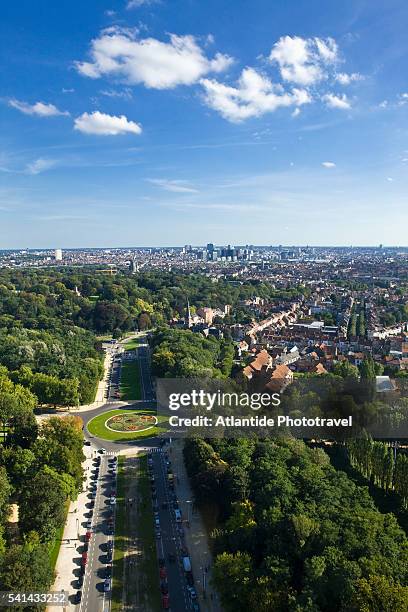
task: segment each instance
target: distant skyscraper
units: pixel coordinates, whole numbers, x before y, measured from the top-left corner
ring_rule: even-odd
[[[54,256],[55,254],[55,261],[62,261],[63,257],[62,249],[55,249]]]

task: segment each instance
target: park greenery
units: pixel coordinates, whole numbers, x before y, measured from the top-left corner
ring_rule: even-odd
[[[51,556],[57,534],[64,524],[68,501],[76,498],[82,487],[83,477],[82,463],[84,459],[83,450],[82,421],[79,417],[52,417],[39,426],[35,420],[34,411],[37,401],[33,393],[26,387],[12,380],[4,366],[0,370],[0,421],[2,436],[0,447],[0,590],[29,591],[48,591],[54,578]],[[12,505],[17,509],[18,522],[9,523]]]
[[[229,376],[233,365],[234,351],[232,342],[228,340],[219,341],[213,337],[205,337],[187,330],[160,328],[151,336],[150,343],[152,351],[152,370],[154,375],[158,377],[187,377],[196,376],[221,378]]]
[[[206,441],[195,439],[186,441],[184,452],[187,468],[199,505],[211,505],[217,509],[219,520],[212,536],[215,555],[214,578],[225,611],[238,612],[253,607],[260,611],[354,611],[364,612],[405,611],[408,606],[408,540],[393,515],[379,513],[366,488],[357,486],[346,474],[333,468],[326,453],[320,449],[307,447],[302,441],[290,439],[270,440],[226,439]]]

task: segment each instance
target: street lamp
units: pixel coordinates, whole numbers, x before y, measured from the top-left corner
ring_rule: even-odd
[[[77,536],[78,541],[79,539],[79,520],[80,519],[76,518],[76,522]]]

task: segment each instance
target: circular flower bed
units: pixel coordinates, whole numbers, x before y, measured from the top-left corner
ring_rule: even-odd
[[[141,413],[133,413],[125,414],[121,414],[110,418],[106,421],[105,426],[109,429],[118,432],[140,432],[152,428],[159,422],[155,416]]]

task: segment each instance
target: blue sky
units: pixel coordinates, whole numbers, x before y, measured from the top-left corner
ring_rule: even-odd
[[[203,244],[207,242],[241,244],[407,244],[408,96],[407,68],[408,52],[408,7],[404,0],[344,0],[340,3],[317,0],[128,0],[59,0],[17,0],[2,9],[0,32],[0,248]]]

